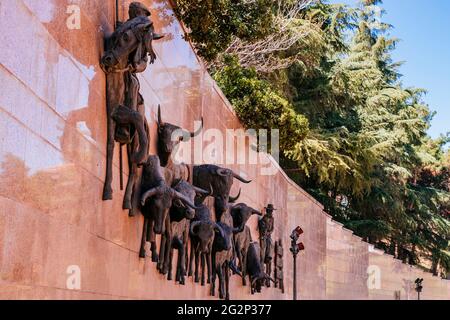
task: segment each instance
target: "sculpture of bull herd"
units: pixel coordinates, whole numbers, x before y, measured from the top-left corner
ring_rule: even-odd
[[[158,155],[148,155],[150,139],[149,126],[145,117],[145,108],[136,74],[144,71],[149,63],[153,63],[157,59],[151,43],[164,37],[155,32],[149,10],[139,2],[132,2],[129,8],[129,19],[123,23],[118,23],[115,31],[105,42],[105,52],[101,58],[100,65],[106,74],[107,88],[107,151],[106,174],[102,200],[112,200],[112,187],[113,156],[115,142],[127,146],[129,173],[122,208],[129,210],[129,215],[134,216],[139,210],[144,218],[139,258],[147,258],[145,243],[150,242],[151,260],[157,264],[157,270],[172,280],[173,249],[178,250],[176,265],[175,281],[184,285],[186,276],[194,278],[194,282],[211,285],[210,294],[215,295],[216,277],[219,281],[219,298],[230,299],[229,282],[232,273],[241,276],[243,286],[247,285],[246,276],[250,277],[250,293],[260,292],[263,285],[269,286],[271,281],[275,282],[271,277],[272,245],[271,235],[274,229],[273,205],[268,205],[265,214],[243,203],[235,204],[242,190],[234,197],[229,195],[234,179],[246,184],[251,182],[232,170],[209,164],[194,165],[192,169],[192,180],[189,165],[174,163],[172,155],[178,144],[187,141],[201,133],[203,125],[193,133],[178,126],[162,121],[161,110],[158,105]],[[282,275],[282,240],[276,245],[276,284],[283,290]],[[262,216],[258,221],[260,236],[259,243],[252,240],[251,230],[246,224],[252,215]],[[209,207],[204,201],[210,196],[214,200],[214,219]],[[160,235],[161,241],[158,253],[155,235]]]

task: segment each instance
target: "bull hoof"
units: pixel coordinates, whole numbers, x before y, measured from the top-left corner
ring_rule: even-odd
[[[152,252],[152,262],[157,263],[158,263],[159,259],[159,257],[157,253],[156,252]]]
[[[199,282],[199,278],[197,277],[195,277],[194,280],[195,283],[198,283]]]
[[[112,196],[113,192],[112,189],[108,188],[106,188],[105,190],[104,188],[102,199],[103,201],[112,200],[113,198],[113,194]]]
[[[129,210],[128,215],[130,217],[134,217],[136,214],[134,209],[133,208]]]
[[[146,257],[146,253],[145,250],[140,250],[139,255],[140,258],[145,258]]]
[[[228,293],[227,293],[225,297],[225,300],[230,300],[230,297]]]
[[[124,209],[122,210],[132,209],[131,201],[130,200],[124,199],[122,208]]]
[[[167,279],[167,280],[171,281],[172,279],[172,278],[171,274],[168,274]],[[165,274],[164,272],[163,274]]]
[[[244,278],[242,282],[243,286],[246,286],[246,280]]]
[[[182,277],[179,282],[181,286],[182,285],[185,285],[185,281],[184,277]]]

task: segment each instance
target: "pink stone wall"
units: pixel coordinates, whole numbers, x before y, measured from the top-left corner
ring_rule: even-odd
[[[0,299],[209,299],[208,288],[193,283],[191,278],[184,287],[168,281],[158,274],[152,262],[137,258],[143,220],[141,216],[130,218],[121,208],[123,193],[119,189],[119,168],[117,147],[114,165],[114,201],[101,202],[105,166],[106,134],[105,77],[98,64],[103,48],[103,35],[112,32],[115,1],[71,0],[1,0],[0,6],[0,65]],[[288,250],[290,231],[300,224],[305,231],[302,240],[307,248],[298,257],[298,290],[300,299],[394,299],[396,291],[400,290],[402,299],[415,299],[409,283],[419,276],[425,278],[423,299],[450,299],[450,286],[447,282],[418,271],[376,251],[336,223],[323,211],[323,207],[287,178],[280,169],[274,176],[260,176],[261,165],[226,165],[254,180],[250,185],[234,184],[232,194],[242,187],[241,201],[261,210],[269,201],[277,207],[274,240],[282,237],[285,250],[285,295],[275,288],[265,289],[261,295],[250,296],[249,287],[242,287],[238,277],[231,277],[231,299],[292,299],[292,259]],[[160,103],[164,120],[193,130],[193,121],[204,116],[205,128],[234,129],[242,128],[229,104],[196,56],[189,43],[182,39],[183,29],[173,17],[168,0],[142,1],[151,8],[156,30],[168,34],[164,41],[155,43],[158,60],[139,76],[146,106],[146,115],[152,130],[152,153],[155,153],[155,114]],[[81,30],[69,30],[66,25],[68,4],[77,4],[81,10]],[[81,269],[81,290],[67,290],[67,268],[75,264]],[[367,270],[370,265],[380,266],[382,287],[370,290],[367,285]],[[248,222],[257,241],[256,216]],[[122,19],[129,1],[120,1]]]

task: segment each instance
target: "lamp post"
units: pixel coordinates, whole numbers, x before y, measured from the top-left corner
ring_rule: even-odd
[[[416,287],[415,289],[418,294],[418,300],[420,300],[420,295],[422,291],[423,288],[422,283],[424,279],[422,278],[417,278],[415,281]]]
[[[299,226],[295,229],[294,229],[290,237],[291,239],[291,245],[290,250],[293,256],[293,301],[297,300],[297,277],[296,270],[297,272],[296,259],[299,252],[304,250],[305,248],[303,243],[302,242],[298,243],[297,242],[301,234],[303,234],[303,230]]]

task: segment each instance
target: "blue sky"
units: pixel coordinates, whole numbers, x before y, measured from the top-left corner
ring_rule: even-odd
[[[393,55],[395,61],[406,61],[399,71],[403,74],[402,82],[406,86],[413,86],[427,89],[428,93],[424,98],[430,109],[437,112],[433,120],[429,134],[435,138],[441,134],[450,131],[450,0],[384,0],[382,6],[386,11],[383,21],[394,25],[391,35],[400,39],[398,46]],[[358,0],[329,0],[333,3],[340,3],[355,4]]]

